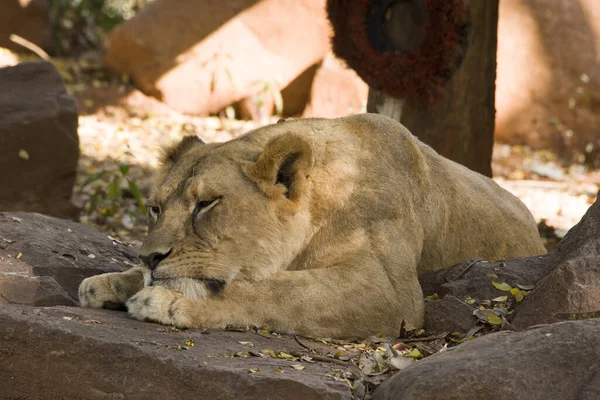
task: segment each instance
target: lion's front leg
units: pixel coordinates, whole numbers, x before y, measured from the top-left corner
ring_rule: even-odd
[[[181,293],[161,286],[152,286],[144,288],[128,300],[126,304],[129,314],[133,317],[139,320],[147,320],[167,325],[173,325],[182,328],[194,327],[199,325],[192,318],[196,304]]]
[[[377,334],[396,335],[403,319],[409,327],[416,327],[422,324],[424,307],[421,289],[417,279],[415,268],[407,268],[401,278],[401,291],[397,292],[382,268],[338,267],[298,271],[283,271],[261,282],[235,281],[228,284],[222,292],[204,300],[195,300],[185,297],[182,293],[159,286],[145,288],[127,302],[130,315],[141,320],[149,320],[180,327],[224,328],[228,325],[241,325],[268,326],[278,331],[322,337],[366,337]]]
[[[118,309],[124,308],[127,300],[144,287],[144,267],[137,266],[123,272],[107,273],[90,277],[83,280],[79,287],[79,300],[82,307]]]

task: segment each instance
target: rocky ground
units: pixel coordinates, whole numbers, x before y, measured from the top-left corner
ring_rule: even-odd
[[[78,286],[83,278],[103,272],[121,271],[130,267],[136,258],[136,251],[106,234],[74,222],[26,212],[0,212],[0,343],[0,355],[7,361],[0,369],[0,380],[8,382],[0,396],[38,398],[41,393],[52,398],[144,398],[148,396],[198,396],[211,398],[320,399],[338,398],[391,399],[402,393],[406,398],[423,399],[539,398],[594,399],[600,394],[600,372],[595,361],[600,351],[600,343],[597,333],[600,313],[598,252],[600,206],[596,203],[550,254],[493,263],[475,259],[420,277],[426,299],[425,328],[408,332],[400,325],[397,337],[371,337],[358,341],[300,337],[280,334],[265,327],[232,326],[227,329],[180,329],[135,321],[118,311],[85,309],[76,307]]]

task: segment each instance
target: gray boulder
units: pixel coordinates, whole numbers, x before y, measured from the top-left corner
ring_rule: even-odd
[[[75,99],[67,93],[61,75],[51,63],[45,61],[24,63],[14,66],[0,69],[0,143],[0,211],[32,211],[65,218],[75,217],[77,209],[70,202],[79,154],[79,141],[77,132],[78,120],[78,111]]]
[[[518,399],[539,400],[555,399],[566,400],[595,400],[600,398],[600,335],[600,319],[573,321],[540,326],[521,332],[504,331],[481,337],[465,343],[445,352],[427,358],[400,372],[379,386],[373,393],[373,400],[401,399],[406,400],[479,400],[483,399],[506,400]]]
[[[42,306],[63,305],[78,305],[78,286],[84,278],[106,272],[113,272],[126,270],[137,263],[137,254],[136,250],[111,239],[94,229],[77,223],[33,213],[17,212],[2,212],[0,216],[0,304],[22,304]]]
[[[572,228],[558,245],[555,251],[548,256],[549,273],[537,283],[535,288],[516,309],[513,325],[514,329],[522,329],[536,324],[551,323],[569,319],[582,319],[592,317],[600,317],[600,205],[597,200],[588,210],[579,223]]]
[[[270,357],[264,350],[292,352],[303,349],[290,337],[263,336],[250,332],[186,330],[174,330],[155,324],[135,321],[122,312],[65,307],[36,308],[21,306],[0,307],[0,398],[57,399],[285,399],[296,400],[319,399],[351,399],[350,388],[344,380],[332,380],[337,364],[291,360]],[[301,365],[303,369],[296,369],[292,365]]]

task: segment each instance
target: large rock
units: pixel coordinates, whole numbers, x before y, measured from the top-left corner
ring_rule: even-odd
[[[444,301],[429,302],[426,312],[431,313],[426,319],[432,326],[427,329],[444,331],[443,326],[452,326],[460,321],[463,329],[468,326],[467,309],[456,302],[469,297],[476,301],[489,300],[499,296],[508,294],[497,289],[491,282],[506,283],[512,287],[529,287],[533,288],[522,302],[515,304],[514,313],[508,317],[513,329],[520,330],[534,325],[558,322],[571,319],[583,319],[600,316],[600,204],[597,200],[589,209],[578,224],[571,229],[552,253],[520,259],[492,262],[476,259],[463,262],[446,269],[423,275],[419,277],[424,294],[428,296],[437,293]]]
[[[512,287],[532,287],[556,265],[551,254],[546,254],[520,259],[492,262],[479,259],[468,260],[445,269],[420,276],[419,279],[425,296],[437,295],[439,300],[426,300],[424,328],[430,333],[452,332],[456,331],[466,333],[480,321],[473,314],[475,308],[463,300],[468,300],[477,307],[486,300],[490,309],[490,300],[505,295],[511,295],[497,289],[492,282],[506,283]]]
[[[87,226],[34,213],[14,212],[2,212],[0,216],[0,304],[21,304],[41,306],[64,305],[78,305],[78,286],[84,278],[101,273],[121,271],[129,268],[137,262],[137,252],[133,249],[110,239],[105,235]]]
[[[330,29],[325,13],[325,0],[239,0],[226,2],[189,0],[176,1],[156,0],[132,19],[117,27],[107,37],[106,65],[112,70],[130,75],[143,91],[160,99],[171,107],[183,112],[203,115],[216,112],[237,101],[263,91],[268,83],[283,88],[307,68],[322,59],[329,50],[328,40]]]
[[[49,10],[47,0],[2,0],[0,3],[0,47],[3,47],[22,52],[27,50],[23,47],[15,43],[10,40],[10,35],[15,34],[28,40],[48,52],[54,51],[54,45],[49,17]]]
[[[449,333],[456,332],[466,333],[478,323],[478,319],[473,314],[475,308],[463,301],[451,295],[448,295],[438,300],[425,300],[425,313],[424,328],[429,332],[437,332],[435,333],[445,332]]]
[[[263,349],[290,352],[303,349],[290,337],[262,336],[247,332],[187,330],[175,331],[159,325],[135,321],[122,312],[64,307],[36,309],[23,306],[0,307],[0,397],[38,399],[60,398],[71,399],[165,399],[169,398],[212,399],[351,399],[350,390],[346,382],[333,380],[325,375],[338,365],[318,362],[311,363],[259,356]],[[293,369],[292,364],[302,364],[303,370]]]
[[[513,322],[513,327],[519,329],[538,324],[556,322],[567,319],[586,318],[595,313],[600,317],[600,204],[597,200],[589,209],[578,224],[569,231],[565,237],[558,245],[555,251],[548,256],[548,265],[553,267],[550,273],[538,282],[535,288],[517,308]]]
[[[443,353],[429,357],[402,371],[385,382],[373,392],[373,400],[401,399],[406,400],[437,400],[528,399],[594,400],[600,398],[600,334],[600,319],[586,321],[566,322],[542,326],[523,332],[500,332],[475,339]]]
[[[23,63],[15,66],[0,69],[0,153],[0,211],[33,211],[60,217],[74,217],[76,209],[70,201],[79,155],[79,143],[77,131],[78,114],[76,101],[67,93],[62,78],[54,66],[49,61]]]
[[[345,66],[343,62],[332,54],[328,54],[323,61],[308,68],[280,92],[283,105],[282,115],[286,117],[322,118],[336,118],[362,112],[366,104],[368,93],[368,86],[354,71]],[[274,97],[275,91],[258,93],[237,103],[239,114],[243,119],[250,119],[264,123],[278,111]]]
[[[366,105],[368,93],[368,86],[354,71],[350,69],[339,59],[332,54],[328,54],[323,61],[317,71],[311,86],[309,103],[303,114],[303,117],[335,118],[362,112]]]
[[[545,254],[521,259],[515,259],[503,261],[491,262],[479,259],[468,260],[445,269],[423,275],[418,278],[426,296],[437,294],[441,297],[447,295],[451,295],[461,299],[468,297],[480,300],[491,299],[500,295],[497,289],[492,285],[492,281],[504,282],[514,287],[518,285],[525,286],[532,286],[556,265],[550,255]]]
[[[600,114],[597,109],[600,102],[600,84],[599,51],[597,44],[600,39],[600,3],[596,0],[513,0],[500,2],[498,33],[498,63],[496,87],[496,139],[506,142],[519,144],[524,143],[537,148],[552,148],[564,154],[567,147],[575,146],[581,151],[591,142],[593,152],[598,153]]]

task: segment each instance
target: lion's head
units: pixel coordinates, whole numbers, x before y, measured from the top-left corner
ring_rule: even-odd
[[[164,150],[161,161],[162,165],[157,174],[157,188],[148,200],[148,215],[149,233],[140,250],[140,257],[149,270],[146,274],[146,285],[159,285],[183,292],[188,298],[201,299],[218,292],[235,278],[259,280],[287,266],[302,247],[310,231],[310,217],[307,206],[313,157],[311,147],[306,140],[295,134],[284,133],[273,136],[268,142],[253,139],[252,135],[222,144],[206,144],[194,136],[185,137],[181,142]]]

